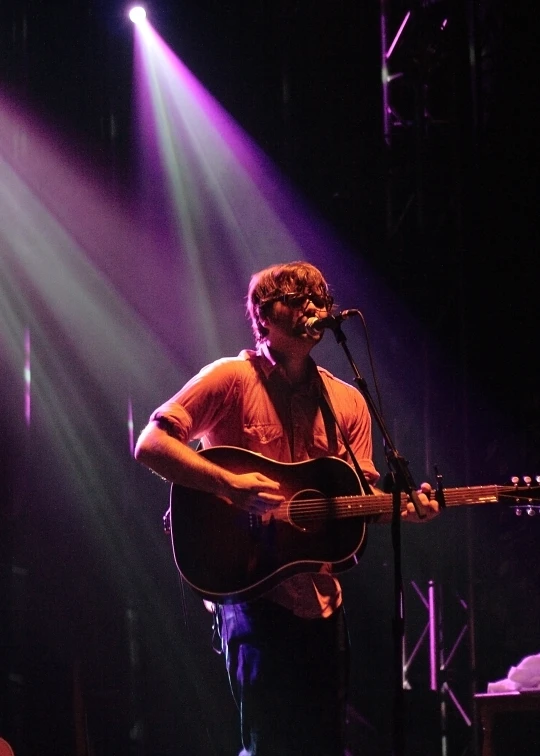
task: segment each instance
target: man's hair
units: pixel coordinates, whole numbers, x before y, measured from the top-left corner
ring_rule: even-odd
[[[247,311],[257,343],[263,342],[268,332],[260,321],[261,315],[265,316],[275,302],[284,294],[299,294],[310,292],[325,296],[329,295],[328,285],[322,274],[315,266],[303,261],[295,261],[293,262],[273,265],[253,275],[250,281],[247,297]]]

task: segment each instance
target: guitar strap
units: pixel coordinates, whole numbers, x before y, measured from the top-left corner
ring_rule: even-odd
[[[346,449],[352,461],[355,470],[359,478],[362,490],[365,495],[371,494],[372,490],[353,452],[346,435],[341,427],[334,409],[331,402],[329,394],[322,376],[320,380],[321,390],[321,398],[320,405],[322,414],[325,421],[325,425],[327,425],[326,421],[329,414],[340,434]]]

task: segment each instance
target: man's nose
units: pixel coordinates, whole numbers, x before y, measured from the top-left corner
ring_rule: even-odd
[[[312,301],[309,297],[307,300],[304,306],[304,312],[307,313],[316,314],[320,312],[321,308],[317,307]]]
[[[303,309],[303,313],[306,314],[311,315],[315,315],[318,311],[318,310],[311,300],[311,299],[308,298],[305,303]]]

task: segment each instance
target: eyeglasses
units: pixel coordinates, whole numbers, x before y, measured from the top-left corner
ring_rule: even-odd
[[[265,304],[275,301],[281,301],[287,306],[293,309],[303,309],[306,305],[308,301],[311,301],[316,308],[319,309],[331,310],[334,301],[332,296],[326,295],[321,295],[310,292],[299,294],[294,293],[284,294],[267,301]]]

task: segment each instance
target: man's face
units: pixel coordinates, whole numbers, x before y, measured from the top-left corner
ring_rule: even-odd
[[[322,337],[322,332],[312,335],[307,334],[304,326],[309,317],[325,317],[333,305],[329,298],[308,291],[303,294],[292,294],[284,295],[283,298],[273,303],[272,308],[268,313],[264,324],[268,331],[267,340],[271,347],[282,350],[294,347],[298,348],[299,343],[305,343],[309,351]]]

